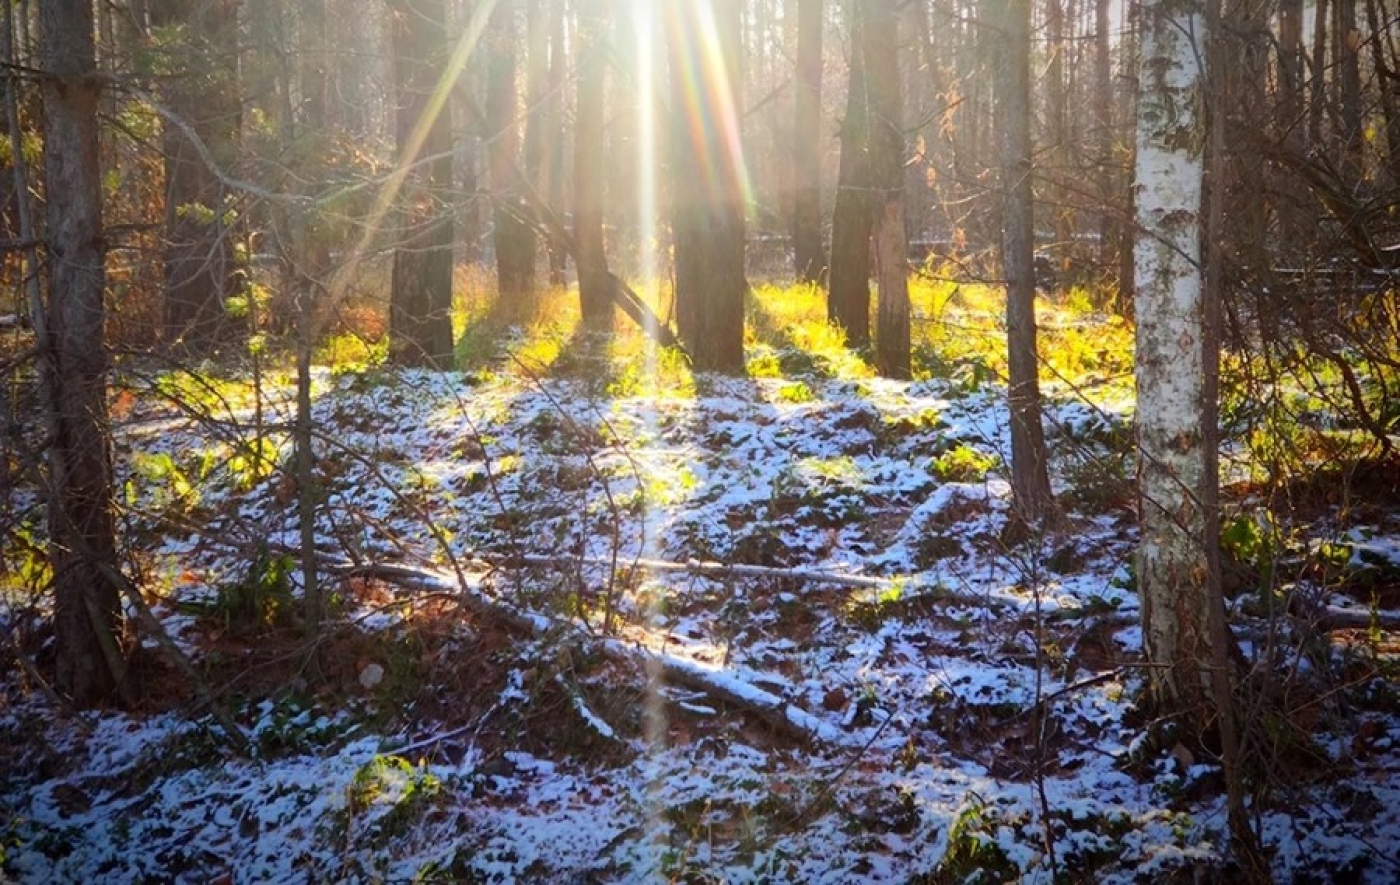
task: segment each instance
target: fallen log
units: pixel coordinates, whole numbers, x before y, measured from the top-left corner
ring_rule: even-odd
[[[659,673],[663,680],[697,691],[751,714],[784,736],[804,742],[832,746],[851,746],[852,738],[834,725],[739,676],[728,668],[712,665],[608,637],[591,637],[575,621],[524,611],[490,595],[469,579],[460,581],[455,574],[399,564],[331,562],[324,567],[332,574],[378,580],[406,588],[438,593],[453,593],[473,612],[498,619],[517,630],[536,636],[552,633],[570,636],[578,642],[591,641],[611,660],[641,666],[645,671]]]

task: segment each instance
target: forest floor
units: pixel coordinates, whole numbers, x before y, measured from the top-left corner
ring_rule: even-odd
[[[152,613],[250,744],[237,753],[208,704],[147,627],[134,657],[135,709],[74,713],[41,687],[52,654],[35,551],[7,541],[0,730],[0,877],[22,882],[1099,882],[1230,881],[1221,770],[1207,746],[1141,714],[1141,634],[1132,574],[1131,401],[1122,337],[1085,339],[1073,373],[1047,380],[1047,426],[1060,519],[1041,531],[1009,530],[1006,392],[995,359],[957,351],[955,294],[937,312],[950,333],[916,353],[917,381],[885,381],[790,317],[753,314],[748,377],[692,376],[674,356],[570,333],[566,325],[468,330],[461,372],[438,373],[349,365],[315,370],[317,575],[329,612],[317,631],[306,624],[289,378],[122,365],[112,407],[127,562]],[[1400,497],[1392,471],[1347,476],[1319,468],[1294,487],[1285,513],[1248,469],[1232,463],[1226,538],[1232,620],[1249,673],[1241,697],[1251,753],[1251,805],[1278,882],[1395,881],[1400,875],[1400,722],[1393,610],[1400,609]],[[11,492],[11,538],[42,539],[38,494]]]

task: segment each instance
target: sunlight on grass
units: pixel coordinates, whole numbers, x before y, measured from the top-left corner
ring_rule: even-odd
[[[788,286],[765,284],[755,288],[747,301],[748,325],[746,332],[747,369],[752,378],[776,378],[807,374],[852,380],[874,377],[874,370],[863,357],[845,346],[844,337],[840,330],[828,322],[825,293],[815,286],[801,284]]]
[[[994,378],[1004,382],[1007,372],[1005,309],[1005,291],[996,285],[911,278],[911,299],[915,316],[913,335],[915,377],[958,380],[963,387],[975,388]],[[1095,313],[1091,294],[1079,288],[1058,299],[1037,298],[1038,350],[1041,363],[1040,377],[1048,392],[1070,388],[1092,388],[1095,400],[1115,400],[1132,397],[1133,327],[1124,319]]]
[[[389,339],[385,334],[374,340],[352,332],[344,332],[331,335],[318,347],[313,355],[313,364],[328,366],[336,372],[355,372],[382,366],[387,359]]]

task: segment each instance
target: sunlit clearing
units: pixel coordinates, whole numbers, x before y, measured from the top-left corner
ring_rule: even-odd
[[[997,285],[913,277],[909,288],[915,318],[912,337],[915,377],[948,379],[969,388],[994,380],[1005,382],[1007,369],[1004,289]],[[1132,326],[1121,318],[1098,315],[1084,310],[1091,299],[1070,297],[1060,301],[1038,297],[1036,305],[1041,380],[1049,391],[1073,389],[1077,395],[1091,394],[1094,401],[1102,405],[1116,404],[1132,395]]]
[[[746,349],[748,374],[752,377],[790,377],[794,375],[808,374],[852,380],[873,377],[873,368],[861,355],[846,347],[843,332],[829,322],[824,292],[816,286],[797,284],[792,286],[762,285],[753,291],[749,299]]]

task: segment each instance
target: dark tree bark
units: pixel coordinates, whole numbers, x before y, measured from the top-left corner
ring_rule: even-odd
[[[1357,29],[1356,0],[1333,0],[1334,20],[1333,34],[1334,60],[1338,70],[1335,76],[1338,144],[1344,181],[1353,185],[1361,180],[1363,168],[1364,135],[1359,58],[1362,36]]]
[[[910,310],[908,284],[907,235],[905,228],[904,149],[898,43],[899,0],[867,0],[861,7],[866,19],[866,67],[869,102],[870,146],[875,221],[874,236],[878,289],[875,363],[878,371],[887,377],[906,378],[910,375]]]
[[[1322,125],[1325,107],[1325,86],[1328,79],[1324,76],[1328,38],[1329,0],[1315,0],[1314,25],[1311,73],[1309,88],[1308,130],[1308,148],[1320,148],[1322,144]]]
[[[695,369],[736,373],[743,371],[743,304],[746,287],[744,267],[744,207],[745,169],[740,138],[740,28],[742,4],[737,0],[714,0],[707,4],[673,4],[665,10],[672,71],[673,224],[677,326]],[[716,35],[720,52],[718,59],[706,54],[706,34]],[[712,14],[714,22],[705,22],[701,17]]]
[[[1400,75],[1396,72],[1397,62],[1394,51],[1393,33],[1383,30],[1383,10],[1378,9],[1380,0],[1366,0],[1367,22],[1372,36],[1369,41],[1374,67],[1377,73],[1377,86],[1381,111],[1386,135],[1386,154],[1393,187],[1400,187]]]
[[[611,328],[613,314],[603,227],[605,168],[604,152],[604,129],[607,29],[612,5],[610,0],[580,0],[576,5],[576,29],[581,45],[578,55],[576,114],[574,130],[574,212],[573,223],[582,317],[586,325],[601,329]]]
[[[1001,35],[998,58],[996,118],[1000,136],[1002,207],[1002,264],[1006,282],[1011,433],[1011,467],[1014,514],[1027,525],[1037,524],[1050,510],[1051,500],[1038,382],[1037,333],[1035,310],[1034,230],[1030,90],[1031,0],[998,0]]]
[[[1304,65],[1304,54],[1302,38],[1303,0],[1279,0],[1278,40],[1278,96],[1276,126],[1281,138],[1287,139],[1300,128],[1302,114],[1302,89]]]
[[[870,344],[870,239],[874,221],[870,196],[871,172],[868,153],[870,128],[865,62],[865,32],[861,10],[864,0],[848,0],[848,16],[852,28],[849,81],[845,115],[840,124],[841,148],[837,190],[832,220],[830,274],[828,290],[828,319],[843,329],[848,347],[864,347]]]
[[[820,177],[822,62],[822,39],[824,19],[824,0],[789,0],[789,4],[796,7],[797,35],[795,95],[795,117],[792,148],[794,188],[792,232],[796,277],[801,282],[820,284],[825,276],[826,262],[822,230]]]
[[[451,311],[453,255],[453,216],[444,198],[452,179],[449,103],[432,101],[447,59],[446,4],[441,0],[394,0],[392,7],[392,42],[397,100],[396,137],[400,163],[406,171],[400,193],[403,241],[396,245],[393,260],[390,303],[390,358],[398,365],[450,368],[453,358]]]
[[[489,131],[488,158],[490,185],[494,199],[494,235],[499,297],[517,305],[530,306],[535,294],[536,236],[521,196],[520,129],[518,120],[515,0],[499,0],[491,14],[488,41],[486,120]]]
[[[189,128],[167,123],[162,137],[165,160],[165,279],[164,322],[166,339],[196,353],[207,352],[233,325],[225,309],[226,298],[234,292],[234,238],[225,204],[226,189],[208,161],[226,171],[237,159],[241,118],[238,67],[237,0],[151,0],[150,22],[179,34],[163,49],[167,69],[171,71],[162,88],[169,110]],[[201,156],[195,138],[207,149],[208,160]]]
[[[43,81],[49,299],[47,315],[39,325],[47,338],[42,344],[49,364],[51,429],[49,527],[55,598],[56,688],[82,706],[110,700],[125,688],[125,668],[120,642],[122,621],[112,499],[112,470],[107,430],[103,295],[105,284],[97,111],[102,82],[96,75],[92,4],[87,0],[45,0],[40,9]]]

